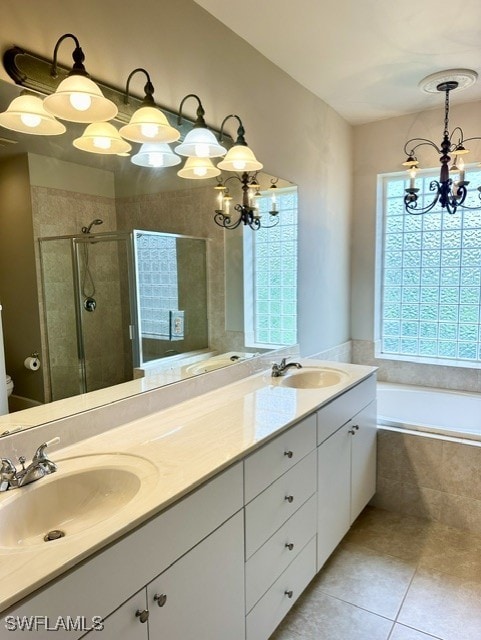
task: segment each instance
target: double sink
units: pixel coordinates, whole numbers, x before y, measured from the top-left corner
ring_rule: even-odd
[[[159,468],[144,457],[122,453],[85,455],[67,458],[58,461],[59,471],[21,488],[0,494],[0,552],[19,551],[47,544],[59,539],[78,535],[92,527],[102,525],[109,519],[111,527],[115,524],[111,521],[137,501],[148,495],[156,485],[159,477]],[[316,365],[299,368],[290,368],[278,377],[265,374],[263,380],[273,386],[287,387],[301,390],[326,388],[349,381],[350,375],[341,369]]]

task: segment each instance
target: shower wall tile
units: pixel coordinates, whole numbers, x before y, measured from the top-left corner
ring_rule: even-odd
[[[481,534],[481,446],[477,443],[456,443],[442,438],[425,435],[414,435],[386,428],[378,428],[378,443],[377,488],[372,504],[381,508],[396,512],[425,518]]]

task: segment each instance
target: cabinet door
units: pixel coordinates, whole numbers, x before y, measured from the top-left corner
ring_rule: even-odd
[[[375,493],[376,485],[376,437],[377,433],[376,418],[376,401],[373,401],[352,419],[350,427],[353,432],[351,440],[352,448],[351,502],[350,522],[353,522]]]
[[[144,588],[128,600],[118,609],[104,620],[104,627],[100,634],[95,630],[89,632],[88,638],[100,637],[104,640],[148,640],[148,619],[149,615],[146,611],[146,590]]]
[[[318,447],[318,570],[320,569],[350,527],[351,456],[351,437],[347,424],[333,434]]]
[[[245,640],[244,569],[243,536],[243,514],[239,512],[218,529],[176,562],[160,576],[147,586],[149,614],[149,640]]]

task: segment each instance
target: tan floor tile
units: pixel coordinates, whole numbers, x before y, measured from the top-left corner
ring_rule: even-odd
[[[441,640],[443,639],[438,639],[434,636],[425,634],[408,627],[399,624],[395,624],[389,640]]]
[[[481,640],[481,583],[460,578],[439,572],[420,568],[416,573],[399,615],[398,622],[446,640]]]
[[[425,547],[430,537],[433,524],[427,520],[394,512],[368,506],[358,518],[344,540],[364,546],[374,551],[407,560],[418,560],[422,555]]]
[[[431,569],[476,582],[481,583],[481,536],[475,535],[467,531],[458,530],[444,525],[439,525],[432,530],[429,542],[424,549],[419,564],[419,568]]]
[[[359,545],[343,542],[327,563],[319,576],[318,588],[327,594],[338,598],[374,613],[381,615],[394,620],[399,610],[410,583],[415,570],[415,564],[409,561],[378,553]]]
[[[393,622],[347,603],[314,590],[310,589],[306,596],[301,598],[295,608],[270,640],[387,640],[392,627]]]

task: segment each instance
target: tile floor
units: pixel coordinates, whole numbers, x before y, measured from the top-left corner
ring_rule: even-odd
[[[481,536],[433,522],[368,506],[321,571],[314,579],[270,640],[481,640]]]

